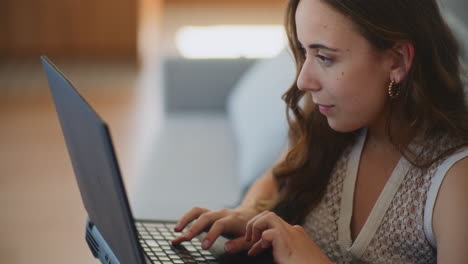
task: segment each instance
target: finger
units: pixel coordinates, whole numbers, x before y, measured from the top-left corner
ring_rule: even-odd
[[[209,214],[209,210],[204,208],[194,207],[186,214],[180,219],[178,223],[174,229],[177,232],[182,231],[182,230],[187,224],[191,222],[195,219],[199,218],[205,214]],[[174,245],[177,245],[184,241],[188,241],[190,240],[200,232],[194,233],[192,229],[190,227],[189,229],[179,236],[175,238],[171,241]]]
[[[199,217],[200,215],[209,211],[208,209],[198,207],[194,207],[182,217],[175,226],[173,231],[180,232],[191,222],[195,219]]]
[[[253,242],[257,242],[261,237],[263,232],[268,229],[276,227],[282,224],[283,220],[273,212],[269,212],[260,217],[252,224],[251,229],[252,235],[251,239]]]
[[[252,227],[253,225],[257,220],[258,219],[269,213],[270,212],[266,210],[262,212],[254,217],[247,223],[246,227],[245,240],[248,241],[252,241]]]
[[[204,238],[202,243],[202,247],[203,249],[207,249],[211,247],[215,240],[223,233],[228,233],[229,225],[230,225],[229,220],[228,218],[224,218],[214,222],[214,223]]]
[[[235,254],[247,249],[252,244],[246,241],[244,236],[242,236],[237,238],[236,238],[229,241],[225,243],[225,251],[230,254]]]
[[[227,214],[227,210],[219,210],[221,211],[211,212],[207,212],[200,215],[197,220],[195,220],[192,224],[180,237],[176,238],[172,241],[174,245],[184,241],[188,241],[192,239],[199,234],[204,231],[207,227],[212,225],[213,223]]]
[[[257,241],[248,252],[247,255],[250,256],[255,256],[259,254],[262,250],[261,241]]]
[[[273,246],[272,245],[272,244],[275,234],[277,231],[273,229],[265,231],[264,231],[260,240],[255,243],[253,247],[249,250],[248,255],[251,256],[255,256],[259,254],[265,250]]]
[[[239,221],[239,219],[229,214],[229,212],[224,212],[221,209],[220,214],[220,219],[215,221],[214,222],[203,240],[202,247],[204,249],[208,249],[221,234],[230,234],[241,235],[245,232],[245,228],[242,221]]]
[[[186,236],[184,235],[186,234],[183,234],[171,240],[171,243],[174,245],[178,245],[183,242],[186,241],[192,240],[190,239]]]
[[[247,224],[246,229],[246,239],[247,241],[251,241],[255,242],[257,241],[253,241],[253,226],[256,221],[269,213],[269,211],[267,210],[265,210],[251,219]]]
[[[305,233],[305,231],[303,227],[299,225],[296,225],[292,226],[294,229],[300,232]]]

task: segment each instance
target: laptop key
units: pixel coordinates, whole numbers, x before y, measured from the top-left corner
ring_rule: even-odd
[[[160,247],[158,243],[154,240],[145,240],[145,242],[148,246],[153,247]]]
[[[206,250],[199,250],[199,252],[203,255],[212,255],[212,253],[210,251]]]
[[[185,246],[185,249],[191,252],[197,252],[198,251],[194,246],[188,245],[189,246]]]
[[[170,254],[169,256],[168,254],[169,258],[174,259],[179,259],[181,258],[177,255]]]

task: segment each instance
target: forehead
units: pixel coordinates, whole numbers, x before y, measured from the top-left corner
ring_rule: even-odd
[[[320,0],[301,0],[298,5],[295,16],[296,28],[299,41],[304,45],[309,43],[316,42],[335,46],[336,47],[344,45],[348,46],[348,42],[352,42],[358,38],[362,38],[361,34],[356,29],[351,20],[335,10]]]

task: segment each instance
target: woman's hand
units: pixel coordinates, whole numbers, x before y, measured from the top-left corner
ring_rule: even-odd
[[[275,261],[280,264],[291,263],[299,264],[302,263],[332,263],[327,257],[313,241],[309,237],[302,227],[298,225],[294,226],[290,225],[274,213],[268,211],[264,211],[250,220],[247,225],[247,229],[245,235],[245,240],[255,243],[247,254],[254,256],[268,248],[272,247]]]
[[[187,225],[193,221],[192,225],[180,236],[173,239],[172,243],[176,245],[184,241],[189,241],[208,228],[210,228],[202,243],[202,248],[206,249],[210,248],[216,239],[222,234],[231,234],[239,237],[225,243],[225,248],[228,253],[236,253],[246,249],[252,244],[245,241],[245,236],[246,226],[249,220],[259,213],[258,211],[252,208],[244,208],[240,207],[235,209],[224,209],[217,211],[211,211],[204,208],[194,207],[182,217],[176,225],[174,229],[177,232],[181,232]]]

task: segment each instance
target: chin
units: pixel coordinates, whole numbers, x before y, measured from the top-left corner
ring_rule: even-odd
[[[329,118],[327,120],[330,127],[332,129],[337,132],[344,133],[352,132],[362,127],[362,126],[357,125],[348,123],[349,122],[340,122],[336,120]]]

